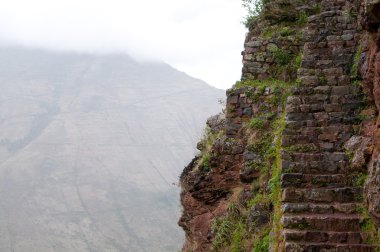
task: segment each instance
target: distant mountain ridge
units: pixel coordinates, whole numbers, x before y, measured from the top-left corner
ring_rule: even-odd
[[[222,110],[217,100],[224,97],[224,91],[216,89],[163,63],[142,63],[122,54],[97,55],[25,49],[12,47],[0,49],[0,174],[0,251],[177,251],[181,246],[183,237],[176,223],[179,215],[178,188],[171,184],[176,182],[181,169],[191,158],[195,151],[193,147],[202,133],[205,118]]]

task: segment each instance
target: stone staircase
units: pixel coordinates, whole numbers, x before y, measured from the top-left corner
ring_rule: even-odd
[[[349,251],[354,252],[375,251],[375,246],[366,244],[366,234],[361,231],[361,216],[357,210],[362,202],[362,187],[355,187],[352,177],[354,171],[350,170],[349,159],[342,145],[353,135],[353,125],[358,124],[357,116],[360,109],[363,105],[363,95],[359,87],[351,83],[350,72],[357,47],[359,36],[357,25],[357,19],[352,17],[358,12],[359,3],[355,1],[324,1],[320,2],[321,12],[315,16],[309,17],[309,23],[304,32],[305,43],[304,48],[302,65],[298,72],[298,77],[301,82],[300,87],[294,89],[287,102],[287,109],[286,124],[282,138],[282,175],[281,179],[282,195],[282,220],[284,245],[283,250],[287,252],[310,251]]]

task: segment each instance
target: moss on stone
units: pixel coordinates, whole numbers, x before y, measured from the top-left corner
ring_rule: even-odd
[[[356,81],[358,77],[358,67],[361,54],[362,50],[362,46],[360,45],[359,45],[356,50],[353,60],[353,63],[351,69],[351,75],[352,81]]]
[[[360,223],[361,231],[367,235],[366,243],[370,244],[374,244],[379,245],[380,243],[380,230],[378,230],[373,220],[369,215],[366,209],[364,208],[363,207],[362,218],[362,219]]]

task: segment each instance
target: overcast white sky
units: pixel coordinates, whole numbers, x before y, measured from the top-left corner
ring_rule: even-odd
[[[241,58],[240,53],[243,48],[245,29],[241,23],[244,13],[240,0],[0,0],[0,43],[5,44],[16,44],[33,47],[41,47],[50,49],[84,51],[91,52],[125,52],[140,59],[161,60],[191,75],[202,79],[214,86],[225,89],[230,87],[234,82],[240,78],[241,70]]]

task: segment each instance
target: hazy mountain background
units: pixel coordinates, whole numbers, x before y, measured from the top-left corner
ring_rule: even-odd
[[[51,52],[12,47],[0,49],[0,252],[87,251],[95,252],[112,251],[177,251],[182,243],[183,234],[176,224],[180,209],[178,200],[179,188],[171,183],[177,183],[179,173],[195,152],[194,146],[201,134],[207,117],[218,112],[221,108],[217,101],[224,96],[224,91],[213,88],[201,81],[188,76],[163,63],[140,63],[125,55],[99,55]]]

